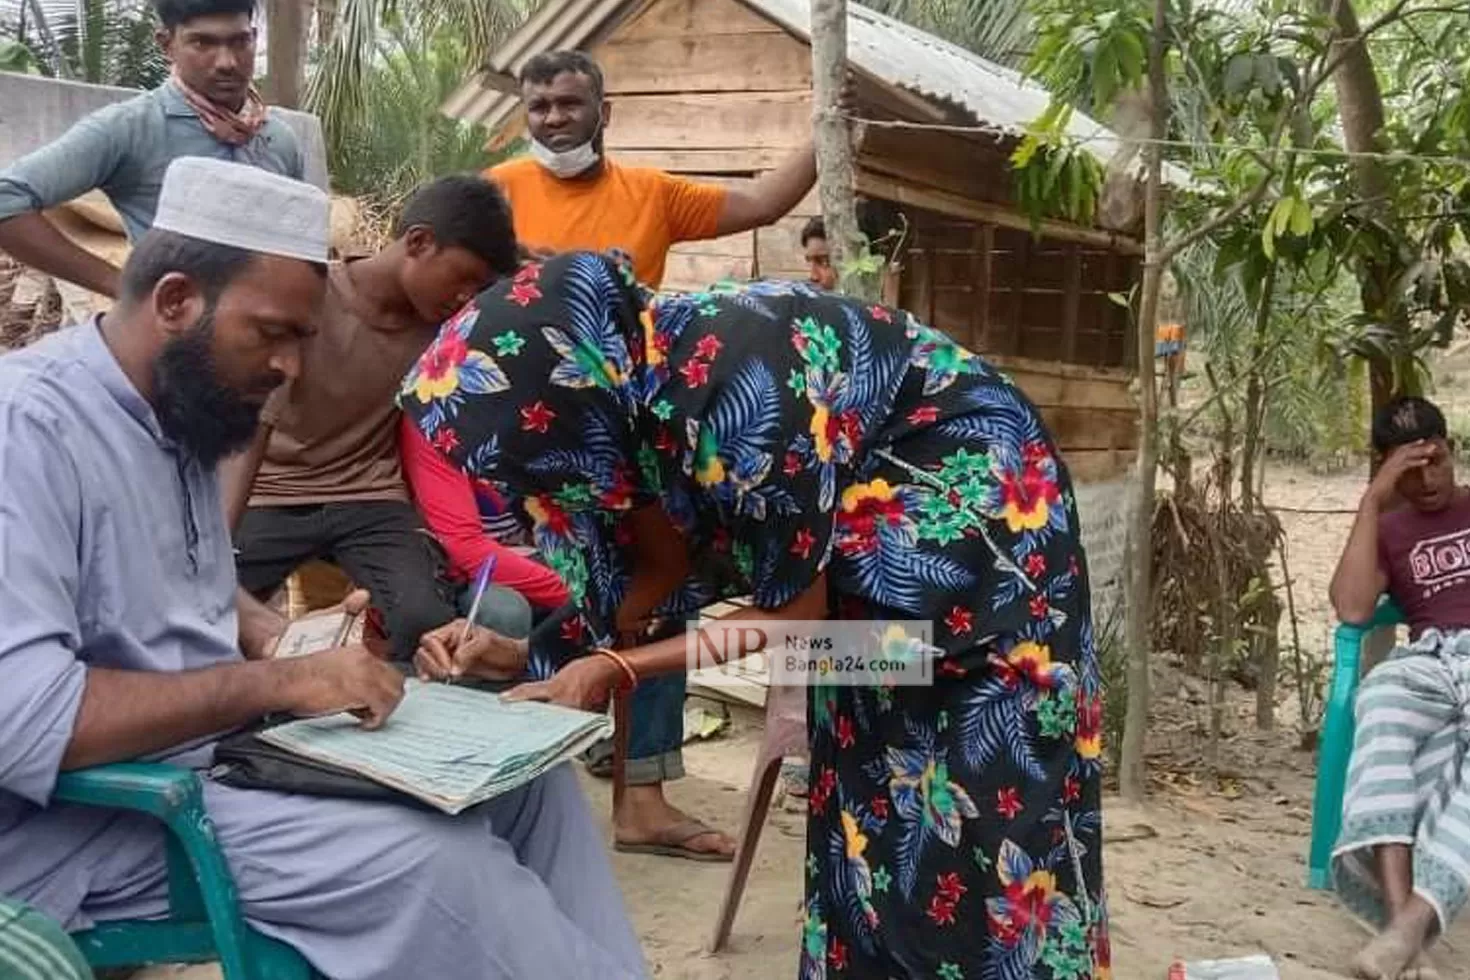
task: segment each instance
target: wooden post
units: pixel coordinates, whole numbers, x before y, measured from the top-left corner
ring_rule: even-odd
[[[1074,243],[1066,246],[1066,253],[1063,282],[1062,359],[1065,363],[1077,363],[1082,263],[1080,247]]]
[[[840,98],[847,76],[847,0],[812,0],[810,15],[810,29],[813,64],[813,96],[815,123],[815,150],[821,206],[832,260],[839,271],[840,286],[843,291],[870,301],[877,300],[879,286],[875,277],[861,275],[854,270],[853,263],[865,251],[856,216],[854,192],[855,174],[849,126],[840,109]]]
[[[1140,801],[1148,794],[1145,752],[1150,702],[1150,667],[1152,634],[1153,580],[1151,535],[1155,500],[1157,449],[1157,394],[1155,384],[1155,329],[1165,261],[1162,237],[1162,142],[1167,136],[1168,95],[1165,62],[1168,0],[1154,0],[1148,64],[1150,142],[1142,149],[1146,166],[1145,209],[1145,256],[1140,313],[1135,333],[1140,411],[1137,458],[1138,482],[1127,546],[1130,562],[1126,577],[1125,645],[1127,650],[1127,704],[1119,767],[1120,793],[1131,801]]]

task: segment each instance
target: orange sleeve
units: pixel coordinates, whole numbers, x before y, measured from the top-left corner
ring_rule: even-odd
[[[716,236],[718,224],[725,205],[727,193],[725,188],[714,184],[698,182],[667,174],[661,174],[663,185],[663,196],[671,243],[709,239]]]

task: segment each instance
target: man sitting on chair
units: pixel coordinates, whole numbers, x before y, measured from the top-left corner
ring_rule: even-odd
[[[62,331],[0,359],[0,756],[0,890],[75,930],[111,920],[157,918],[168,912],[165,838],[160,825],[147,816],[58,803],[53,796],[59,772],[112,762],[162,757],[178,765],[206,768],[213,739],[268,715],[356,713],[369,725],[383,724],[403,696],[404,674],[356,644],[292,659],[271,657],[284,622],[238,589],[218,474],[218,462],[250,441],[269,393],[299,370],[303,340],[316,329],[327,288],[328,198],[314,187],[240,164],[189,156],[173,162],[165,176],[156,224],[138,243],[121,274],[120,304],[100,319]],[[504,980],[642,978],[647,974],[606,854],[570,766],[562,765],[531,784],[453,817],[406,805],[239,789],[204,779],[203,795],[248,923],[260,933],[291,945],[331,980]],[[515,677],[524,669],[525,642],[493,640],[497,668]],[[460,622],[441,639],[455,653]]]
[[[1470,489],[1457,486],[1445,419],[1439,408],[1420,397],[1402,397],[1385,406],[1374,419],[1371,441],[1381,464],[1363,496],[1346,548],[1332,580],[1329,596],[1342,622],[1367,623],[1385,591],[1405,614],[1411,641],[1366,675],[1356,702],[1357,723],[1340,834],[1332,860],[1334,887],[1348,908],[1381,930],[1353,962],[1354,975],[1365,980],[1427,980],[1433,972],[1416,964],[1421,953],[1461,910],[1470,891],[1470,779],[1464,771],[1465,712],[1470,711]]]

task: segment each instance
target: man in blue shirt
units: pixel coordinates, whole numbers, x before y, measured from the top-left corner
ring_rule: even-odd
[[[104,316],[0,357],[0,775],[0,894],[28,904],[72,931],[115,920],[159,917],[168,911],[168,864],[160,824],[146,816],[59,803],[52,794],[61,771],[117,761],[161,757],[178,765],[206,768],[218,735],[273,714],[317,715],[353,710],[371,727],[384,723],[403,697],[404,675],[357,644],[281,660],[271,655],[284,623],[238,591],[216,464],[250,440],[270,392],[300,370],[302,340],[314,331],[327,286],[328,200],[320,190],[249,166],[190,157],[170,166],[154,226],[135,246],[124,268],[120,301]],[[569,764],[455,817],[413,806],[236,788],[205,778],[203,795],[247,920],[256,931],[294,946],[321,974],[341,980],[642,980],[648,975],[602,841]],[[457,623],[444,634],[448,647],[492,645],[508,676],[524,668],[526,647]]]
[[[165,171],[172,160],[182,156],[206,156],[245,163],[300,180],[305,172],[304,154],[287,123],[269,114],[252,88],[256,36],[253,21],[257,0],[154,0],[161,26],[157,39],[174,66],[170,79],[154,90],[87,115],[56,141],[18,160],[0,175],[0,249],[24,264],[113,299],[117,296],[119,270],[70,241],[41,213],[98,188],[106,194],[120,215],[130,241],[135,242],[152,224]]]

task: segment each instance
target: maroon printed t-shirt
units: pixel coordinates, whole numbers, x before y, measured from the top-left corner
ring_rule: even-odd
[[[1470,628],[1470,491],[1460,487],[1451,506],[1430,515],[1408,508],[1384,514],[1378,522],[1379,565],[1387,578],[1389,594],[1402,610],[1414,638],[1430,627],[1445,630]]]

